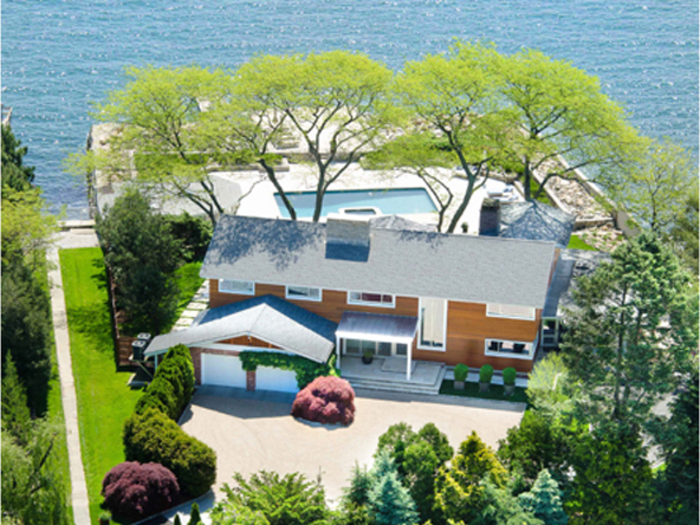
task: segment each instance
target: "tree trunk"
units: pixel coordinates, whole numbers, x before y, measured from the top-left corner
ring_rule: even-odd
[[[287,210],[292,220],[297,220],[297,216],[296,211],[291,203],[287,197],[279,182],[277,178],[273,167],[267,164],[267,163],[264,159],[260,159],[259,163],[265,170],[268,176],[268,177],[275,187],[280,195]]]
[[[523,183],[524,189],[524,197],[527,202],[532,201],[531,188],[531,180],[532,176],[530,163],[528,158],[526,156],[524,163]]]

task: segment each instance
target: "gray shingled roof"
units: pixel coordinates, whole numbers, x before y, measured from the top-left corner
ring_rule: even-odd
[[[410,345],[415,335],[418,321],[416,317],[364,313],[347,311],[343,314],[336,333],[337,337],[365,340],[388,342],[404,342]]]
[[[325,225],[319,223],[234,216],[223,216],[217,225],[200,273],[203,278],[249,280],[263,283],[319,287],[332,290],[365,291],[419,297],[430,297],[480,303],[498,303],[543,308],[546,296],[550,269],[554,256],[554,243],[411,231],[372,228],[369,251],[366,257],[327,257]]]
[[[550,241],[554,242],[561,248],[565,248],[568,244],[575,222],[575,217],[560,210],[536,201],[524,202],[502,203],[500,207],[500,225],[499,236],[505,238]]]
[[[570,308],[574,306],[571,290],[574,279],[580,275],[587,275],[591,273],[603,262],[611,260],[611,256],[607,253],[595,251],[566,249],[561,252],[542,315],[545,318],[563,317],[563,308]]]
[[[157,336],[152,340],[145,353],[146,356],[159,354],[178,344],[190,346],[223,340],[246,335],[258,338],[279,347],[317,362],[326,362],[334,347],[336,324],[282,299],[267,295],[207,310],[194,325],[186,329]]]

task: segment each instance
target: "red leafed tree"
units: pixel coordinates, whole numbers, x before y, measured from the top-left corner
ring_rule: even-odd
[[[177,502],[179,494],[179,485],[173,473],[162,465],[155,463],[122,462],[110,470],[104,478],[102,493],[105,499],[104,505],[115,515],[132,520],[136,520],[156,513],[168,508]]]
[[[355,409],[354,402],[355,394],[349,382],[337,377],[329,376],[317,378],[298,393],[292,408],[292,415],[310,421],[333,424],[338,423],[345,425],[351,424],[354,419]]]

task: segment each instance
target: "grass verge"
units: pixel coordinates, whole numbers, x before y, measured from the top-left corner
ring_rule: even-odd
[[[193,262],[182,265],[175,273],[175,281],[180,293],[178,305],[177,309],[171,323],[163,333],[169,332],[177,321],[195,294],[204,282],[203,278],[199,277],[199,273],[202,263],[200,262]]]
[[[567,248],[572,249],[584,250],[593,251],[597,251],[596,248],[588,244],[582,239],[576,235],[572,235],[570,238],[570,241]]]
[[[91,521],[96,523],[101,512],[101,483],[104,476],[112,467],[125,460],[121,437],[123,422],[133,411],[141,392],[137,390],[132,390],[126,385],[131,372],[116,372],[105,271],[101,250],[97,248],[82,248],[59,251],[67,313],[73,370],[77,399],[82,453],[88,491]]]
[[[505,396],[503,385],[491,384],[487,393],[479,393],[479,384],[472,382],[465,382],[465,390],[458,390],[454,388],[454,381],[445,379],[442,383],[440,390],[440,394],[481,399],[515,402],[528,403],[526,388],[516,387],[512,396]]]

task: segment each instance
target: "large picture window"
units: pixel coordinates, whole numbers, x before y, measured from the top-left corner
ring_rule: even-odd
[[[535,320],[535,308],[515,305],[497,304],[487,304],[487,316],[494,317],[501,317],[517,319],[531,320]]]
[[[369,292],[364,292],[352,291],[348,293],[348,304],[357,304],[387,307],[394,307],[394,296],[389,294],[385,294]]]
[[[255,284],[253,281],[233,280],[223,280],[223,279],[219,281],[219,291],[221,292],[238,294],[249,295],[255,295]]]
[[[314,301],[321,301],[321,289],[317,288],[300,286],[286,286],[286,298],[289,299],[305,300]]]
[[[418,346],[423,349],[438,350],[445,350],[446,338],[447,301],[443,299],[427,298],[420,298],[420,315],[419,324],[420,330]]]
[[[526,359],[532,359],[534,344],[532,343],[510,341],[504,340],[486,339],[485,346],[485,354],[487,355]]]

